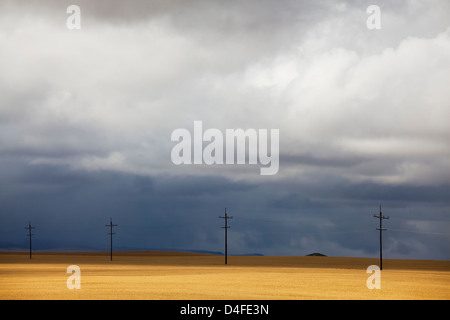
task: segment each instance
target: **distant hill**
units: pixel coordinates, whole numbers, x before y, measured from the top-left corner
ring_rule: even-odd
[[[325,256],[326,258],[326,255],[319,253],[312,253],[305,256]]]

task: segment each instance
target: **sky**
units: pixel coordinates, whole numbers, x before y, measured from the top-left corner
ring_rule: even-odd
[[[379,257],[379,220],[372,216],[381,212],[390,219],[383,220],[383,258],[450,260],[450,2],[445,0],[350,1],[235,1],[140,1],[7,1],[1,0],[0,13],[0,250],[27,250],[26,226],[33,225],[33,247],[37,250],[109,250],[108,222],[115,223],[114,250],[195,250],[224,253],[224,209],[232,220],[228,220],[228,254],[301,255],[318,252],[331,256]],[[194,121],[201,121],[204,131],[211,129],[224,133],[229,129],[279,130],[278,151],[271,154],[280,161],[276,174],[260,175],[261,164],[175,164],[170,154],[177,143],[170,138],[176,129],[188,130],[195,141]],[[80,8],[78,21],[68,7],[75,4]],[[368,10],[369,5],[379,6],[379,16]]]

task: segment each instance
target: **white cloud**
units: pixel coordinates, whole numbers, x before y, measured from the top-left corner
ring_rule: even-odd
[[[383,26],[379,31],[367,31],[365,8],[345,2],[329,8],[305,4],[309,11],[293,13],[288,6],[261,8],[251,16],[251,5],[236,11],[230,9],[212,18],[218,11],[219,4],[206,6],[211,15],[205,22],[198,21],[198,12],[192,9],[182,14],[170,7],[125,23],[119,23],[120,10],[101,15],[98,7],[90,17],[88,7],[82,7],[82,15],[88,17],[81,30],[67,30],[56,9],[49,10],[47,19],[10,8],[0,14],[10,22],[1,30],[0,77],[1,150],[5,152],[28,154],[35,163],[68,163],[80,168],[107,167],[111,169],[151,174],[161,172],[236,175],[242,178],[242,170],[218,170],[214,167],[190,168],[174,168],[170,160],[170,132],[181,127],[190,128],[195,120],[202,120],[206,126],[224,129],[231,127],[280,128],[280,153],[295,156],[310,154],[325,159],[368,158],[372,160],[345,170],[292,163],[281,165],[279,176],[327,170],[350,179],[389,182],[421,183],[426,176],[429,183],[447,181],[448,163],[436,159],[449,158],[448,138],[450,134],[448,123],[450,94],[446,87],[450,80],[450,29],[442,30],[442,15],[407,1],[405,10],[382,4]],[[420,32],[416,27],[408,28],[408,18],[420,14],[422,19],[429,22],[425,37],[407,35]],[[259,170],[247,170],[250,178]]]

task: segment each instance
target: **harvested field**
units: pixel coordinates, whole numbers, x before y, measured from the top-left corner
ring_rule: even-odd
[[[228,265],[224,265],[224,257],[215,255],[168,252],[115,252],[111,262],[108,253],[35,253],[32,259],[25,253],[0,253],[0,300],[37,299],[67,300],[74,299],[97,299],[108,300],[112,299],[191,300],[234,300],[238,299],[253,300],[352,299],[439,299],[448,300],[450,296],[450,261],[412,260],[383,260],[380,289],[368,289],[366,283],[369,275],[366,271],[368,266],[378,264],[378,259],[360,258],[303,256],[299,257],[255,256],[228,256]],[[66,272],[69,265],[77,265],[80,269],[80,289],[67,289],[67,279],[72,275]]]

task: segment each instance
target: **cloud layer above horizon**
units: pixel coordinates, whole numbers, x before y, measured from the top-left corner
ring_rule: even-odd
[[[41,225],[44,247],[102,247],[105,239],[102,228],[111,215],[128,232],[122,231],[121,246],[132,248],[177,248],[222,251],[223,236],[218,217],[226,206],[234,217],[230,247],[235,253],[256,252],[267,254],[307,254],[319,250],[328,255],[377,256],[377,221],[372,217],[382,204],[384,214],[392,217],[387,222],[386,247],[387,257],[449,259],[450,115],[450,4],[446,1],[377,1],[381,11],[381,30],[369,30],[366,26],[368,1],[132,1],[76,1],[81,9],[81,30],[69,30],[66,25],[68,1],[49,0],[38,3],[26,1],[3,1],[0,6],[0,171],[2,178],[0,201],[0,247],[25,247],[23,227],[29,219]],[[207,128],[279,129],[279,172],[273,176],[260,176],[258,165],[173,165],[170,156],[174,143],[170,134],[179,127],[191,130],[197,119]],[[60,230],[69,224],[74,228],[73,235]],[[74,235],[91,229],[82,240]]]

